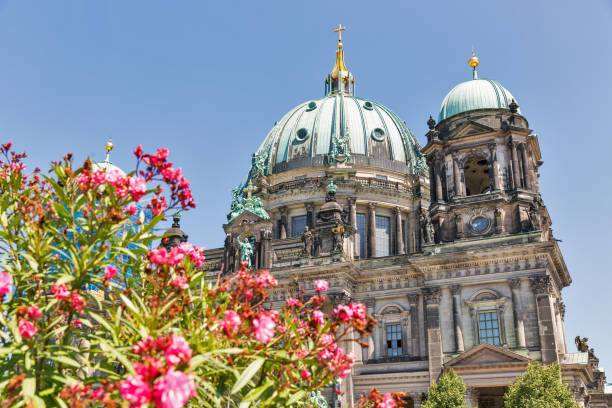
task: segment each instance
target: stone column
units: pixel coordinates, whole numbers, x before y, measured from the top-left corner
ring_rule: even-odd
[[[271,260],[271,248],[272,230],[262,230],[261,246],[261,250],[262,254],[260,260],[261,258],[261,267],[264,269],[270,269],[272,265]]]
[[[419,317],[418,309],[419,295],[415,294],[409,294],[407,296],[410,307],[411,336],[408,340],[410,341],[409,350],[409,354],[411,357],[420,356],[419,344],[420,338],[419,327],[418,323]]]
[[[370,258],[375,256],[376,252],[376,241],[375,236],[376,226],[375,215],[376,203],[368,203],[368,221],[369,225],[367,233],[367,254]]]
[[[427,355],[427,344],[425,316],[425,305],[424,296],[420,294],[418,301],[419,302],[418,309],[419,316],[418,317],[419,339],[419,355],[423,360]]]
[[[375,332],[367,337],[368,348],[362,348],[362,357],[364,362],[369,360],[375,358],[376,346],[375,348],[374,340]],[[365,307],[366,305],[368,315],[373,316],[374,314],[375,300],[372,298],[368,298],[364,300]]]
[[[508,144],[511,150],[511,158],[512,162],[513,174],[514,188],[517,189],[521,188],[521,184],[520,171],[518,161],[517,149],[516,142],[510,140]]]
[[[479,390],[475,387],[469,386],[467,387],[466,388],[466,403],[467,401],[469,407],[477,407],[479,402]]]
[[[499,306],[500,314],[501,319],[503,319],[503,345],[512,349],[517,347],[517,340],[515,326],[515,321],[514,312],[512,306],[504,303]],[[505,300],[508,298],[504,298]]]
[[[310,202],[306,203],[305,202],[307,220],[306,221],[306,225],[310,228],[308,229],[313,229],[314,225],[314,203]]]
[[[396,232],[396,254],[400,255],[405,254],[403,237],[402,220],[402,213],[400,207],[395,207],[394,214],[395,212]]]
[[[427,162],[429,170],[430,193],[431,202],[433,203],[437,202],[436,191],[435,173],[434,170],[435,161],[432,156],[431,156],[427,158]]]
[[[347,198],[349,213],[349,224],[354,228],[355,232],[352,237],[353,249],[353,256],[355,259],[359,258],[359,248],[357,244],[357,239],[358,235],[356,231],[357,231],[356,210],[356,197],[349,197]]]
[[[441,160],[436,160],[435,165],[434,163],[435,171],[434,169],[435,176],[436,188],[436,192],[437,202],[443,202],[444,200],[442,180],[441,173],[442,164]]]
[[[451,290],[453,297],[453,307],[454,325],[456,344],[456,353],[463,353],[465,350],[462,330],[461,325],[461,302],[460,291],[461,289],[459,285],[451,285]]]
[[[445,353],[455,352],[456,348],[455,326],[453,309],[453,300],[450,289],[447,285],[441,286],[441,297],[439,309],[440,315],[440,327],[442,342],[442,351]]]
[[[288,207],[284,206],[280,208],[281,217],[280,234],[280,239],[284,239],[287,238],[287,208]]]
[[[539,347],[540,345],[539,329],[537,313],[536,299],[533,290],[532,291],[531,279],[525,277],[520,279],[520,291],[523,308],[522,309],[522,315],[525,331],[526,347]]]
[[[528,190],[532,188],[532,184],[530,178],[530,168],[528,159],[527,154],[527,146],[524,142],[523,144],[522,142],[520,152],[521,150],[521,158],[523,171],[523,175],[524,187]]]
[[[501,183],[499,172],[499,167],[497,161],[497,144],[493,142],[488,144],[488,146],[490,153],[490,167],[493,183],[491,187],[491,191],[498,190],[503,190]]]
[[[422,394],[417,392],[413,392],[415,393],[410,393],[411,398],[412,396],[413,402],[413,407],[416,408],[421,408],[422,404]]]
[[[540,344],[542,356],[542,363],[549,364],[558,360],[553,321],[553,308],[551,301],[552,286],[549,276],[545,275],[536,277],[532,279],[532,287],[535,295],[538,321],[539,327]]]
[[[454,187],[455,187],[454,191],[456,196],[461,196],[462,194],[461,181],[461,177],[459,171],[459,167],[457,154],[453,152],[452,156],[453,164],[453,171]]]
[[[429,371],[430,383],[438,379],[442,368],[443,356],[441,335],[440,328],[440,288],[426,288],[423,290],[426,306],[426,318],[429,367]]]
[[[413,212],[409,212],[406,217],[407,223],[406,221],[407,231],[407,247],[408,253],[412,253],[416,252],[415,241],[416,243],[415,232],[415,217]]]
[[[522,348],[526,348],[525,332],[522,307],[520,297],[520,279],[512,279],[508,281],[511,290],[512,296],[512,301],[514,310],[516,333],[518,347]]]

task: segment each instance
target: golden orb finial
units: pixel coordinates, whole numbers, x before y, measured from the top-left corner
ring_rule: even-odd
[[[109,139],[107,143],[105,144],[105,148],[107,152],[109,152],[113,150],[114,146],[113,142],[112,144],[112,139]]]
[[[475,69],[479,64],[479,58],[475,56],[475,54],[473,51],[471,57],[468,61],[468,65],[473,68]]]

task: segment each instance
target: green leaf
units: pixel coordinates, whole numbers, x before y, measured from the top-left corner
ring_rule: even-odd
[[[231,390],[231,394],[234,394],[240,391],[253,377],[257,373],[264,363],[266,361],[262,358],[257,358],[242,372]]]
[[[302,390],[298,390],[300,391],[295,392],[289,399],[286,404],[288,406],[290,406],[295,403],[305,398],[307,394],[306,391]]]
[[[136,307],[131,301],[131,300],[127,298],[124,294],[120,294],[120,296],[126,306],[134,315],[139,316],[140,314],[140,312]]]
[[[63,364],[76,368],[82,368],[83,364],[78,363],[77,361],[69,357],[60,355],[52,355],[54,356],[49,356],[50,359]]]
[[[35,395],[32,395],[31,397],[31,401],[33,404],[35,408],[45,408],[46,406],[46,405],[43,399]]]
[[[35,378],[29,377],[31,378],[25,378],[22,383],[22,390],[24,395],[27,396],[33,396],[35,392],[36,385],[36,381]]]
[[[242,400],[240,406],[243,406],[243,402],[244,404],[245,402],[247,407],[251,401],[252,402],[258,399],[266,390],[274,385],[271,381],[267,381],[266,383],[259,387],[255,388],[248,392],[248,393]]]

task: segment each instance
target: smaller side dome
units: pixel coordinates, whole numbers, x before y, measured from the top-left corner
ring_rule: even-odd
[[[510,110],[512,101],[515,99],[511,93],[498,82],[492,79],[478,78],[476,67],[479,65],[480,60],[472,52],[472,57],[468,60],[468,65],[473,68],[473,79],[459,84],[450,91],[443,100],[438,117],[438,123],[453,116],[464,112],[481,109],[505,109]],[[517,113],[521,113],[519,109]]]
[[[106,155],[105,160],[101,162],[92,162],[92,170],[102,170],[108,173],[113,170],[118,171],[122,176],[125,175],[125,172],[117,166],[113,164],[110,160],[110,152],[114,149],[114,145],[110,139],[105,145]]]

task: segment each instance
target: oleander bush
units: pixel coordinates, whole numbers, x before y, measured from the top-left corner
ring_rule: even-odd
[[[196,207],[186,178],[168,159],[168,149],[160,149],[154,154],[145,154],[140,146],[135,150],[136,170],[126,174],[116,168],[99,166],[87,159],[80,168],[75,166],[71,154],[52,164],[48,173],[25,170],[24,155],[13,152],[9,142],[0,148],[0,309],[0,407],[185,407],[279,407],[312,405],[310,393],[349,375],[355,358],[341,347],[370,334],[375,324],[362,304],[339,305],[330,316],[322,312],[327,282],[316,281],[316,293],[307,299],[302,295],[288,299],[282,308],[265,309],[269,288],[278,284],[269,271],[249,271],[244,264],[238,273],[226,276],[209,276],[201,269],[204,259],[202,250],[186,242],[169,250],[154,247],[160,237],[155,236],[155,227],[169,212]],[[373,392],[359,401],[360,406],[388,408],[401,405],[400,396]]]

